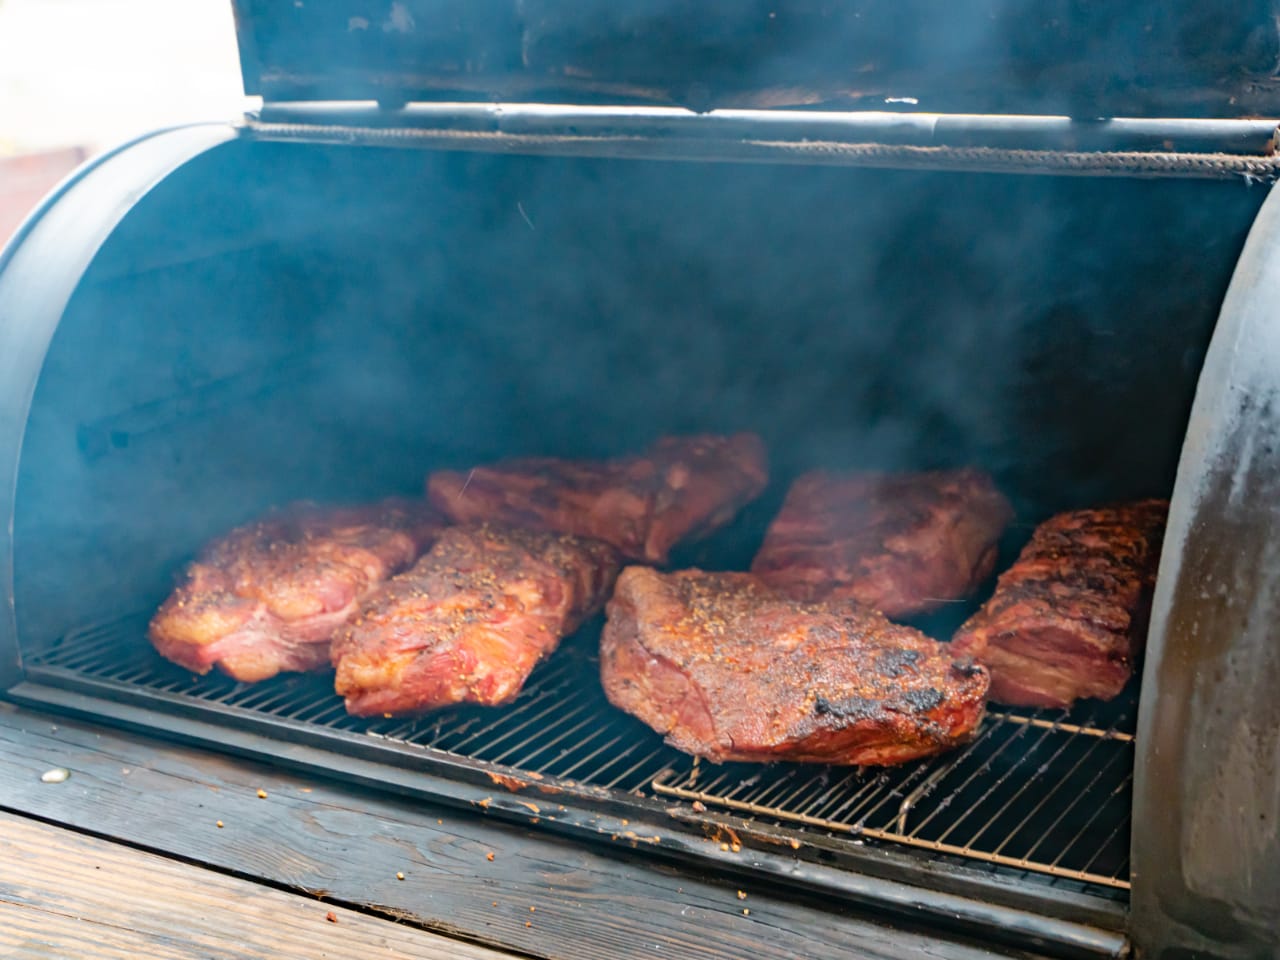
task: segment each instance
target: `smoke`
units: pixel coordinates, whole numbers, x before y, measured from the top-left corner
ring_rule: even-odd
[[[992,471],[1030,523],[1054,509],[1169,490],[1199,365],[1244,232],[1264,194],[1235,184],[1075,180],[781,167],[546,159],[239,143],[196,162],[141,202],[103,252],[59,328],[37,394],[22,463],[17,520],[18,611],[28,635],[49,635],[111,612],[145,609],[167,591],[174,569],[205,540],[269,507],[295,498],[359,499],[419,491],[427,470],[522,453],[598,458],[638,449],[665,432],[757,430],[770,446],[775,484],[760,505],[698,557],[701,562],[740,566],[792,476],[814,467],[912,469],[976,463]]]

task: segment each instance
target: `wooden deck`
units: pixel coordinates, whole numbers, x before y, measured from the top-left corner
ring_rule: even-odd
[[[498,960],[505,954],[268,887],[20,817],[0,813],[0,954],[7,958],[96,957],[130,959],[142,956],[178,960],[194,957],[239,960],[287,956],[301,960],[363,960],[370,957],[403,960]]]
[[[0,955],[27,957],[445,957],[519,956],[592,960],[666,956],[702,960],[822,957],[826,960],[984,960],[1018,955],[893,929],[869,918],[721,878],[703,879],[605,848],[587,847],[489,819],[135,735],[0,704],[0,920]],[[72,773],[63,783],[42,783],[41,773],[59,766]]]

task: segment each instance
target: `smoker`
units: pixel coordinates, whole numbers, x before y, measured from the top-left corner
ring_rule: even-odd
[[[1280,458],[1279,363],[1280,210],[1269,197],[1280,103],[1272,76],[1280,39],[1267,3],[1248,4],[1231,23],[1189,2],[1104,15],[1089,4],[1043,3],[1017,14],[961,3],[941,21],[922,4],[711,4],[335,0],[282,5],[240,0],[236,9],[246,89],[264,102],[239,125],[195,125],[149,134],[83,166],[29,218],[0,258],[0,684],[8,700],[315,770],[537,826],[565,843],[620,844],[688,870],[798,888],[911,929],[948,931],[1046,956],[1268,957],[1280,948]],[[326,676],[288,675],[254,686],[190,674],[158,658],[146,641],[146,621],[199,545],[277,503],[419,494],[427,470],[514,455],[605,456],[639,448],[659,433],[756,430],[771,451],[771,491],[732,526],[677,556],[675,565],[744,570],[791,477],[811,467],[983,465],[1018,507],[1004,565],[1037,522],[1055,511],[1135,496],[1172,496],[1142,674],[1117,700],[1060,711],[992,707],[974,743],[950,754],[885,770],[694,763],[604,701],[590,625],[544,665],[512,707],[453,709],[414,720],[348,717]],[[944,639],[973,606],[938,614],[925,629]]]

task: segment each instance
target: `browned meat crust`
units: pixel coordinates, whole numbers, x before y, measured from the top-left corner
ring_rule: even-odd
[[[1065,707],[1081,697],[1112,698],[1127,684],[1142,646],[1167,514],[1167,500],[1148,500],[1119,506],[1062,513],[1040,525],[1014,565],[1000,577],[994,596],[956,634],[952,647],[983,662],[992,673],[990,699],[1011,705]]]
[[[1000,538],[1014,511],[986,473],[973,469],[901,474],[811,472],[795,480],[752,565],[752,571],[771,585],[797,600],[853,599],[895,618],[933,611],[947,602],[970,597],[993,572]]]
[[[466,471],[437,471],[428,477],[429,500],[459,524],[490,521],[596,538],[612,544],[628,557],[650,563],[666,563],[670,550],[682,540],[705,535],[729,522],[739,509],[759,496],[767,485],[766,457],[762,441],[753,434],[661,438],[644,455],[599,462],[582,462],[545,458],[511,460]]]
[[[601,542],[572,536],[489,527],[457,527],[444,532],[433,549],[410,570],[389,581],[371,595],[356,619],[336,637],[332,650],[337,692],[345,698],[348,711],[357,715],[418,713],[463,701],[495,706],[513,700],[536,665],[587,617],[600,609],[619,569],[619,560],[613,548]]]
[[[784,598],[750,574],[690,571],[662,574],[646,567],[624,569],[611,602],[601,644],[602,684],[611,703],[644,721],[680,750],[713,760],[798,761],[867,765],[895,764],[940,752],[969,740],[981,720],[988,679],[982,667],[953,659],[948,647],[848,600],[804,604]]]
[[[283,671],[315,670],[328,666],[330,638],[355,613],[359,601],[376,585],[413,562],[441,530],[445,522],[425,502],[393,499],[372,505],[331,509],[302,502],[234,531],[209,545],[185,573],[185,579],[150,621],[149,637],[160,654],[198,673],[206,673],[215,665],[240,681],[260,681]]]

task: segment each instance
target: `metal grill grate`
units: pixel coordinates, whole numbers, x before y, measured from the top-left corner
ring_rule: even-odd
[[[1120,891],[1128,890],[1128,843],[1136,688],[1110,704],[1087,703],[1071,711],[1013,712],[993,709],[970,746],[935,759],[884,770],[800,765],[702,765],[666,746],[651,730],[608,705],[598,681],[594,631],[582,631],[534,676],[513,705],[499,709],[461,707],[414,719],[348,717],[327,676],[289,675],[249,686],[215,673],[200,678],[160,658],[145,641],[145,617],[137,616],[75,631],[27,659],[28,673],[47,681],[70,683],[81,677],[122,691],[146,692],[155,707],[204,705],[357,738],[372,737],[558,781],[570,781],[626,795],[674,798],[792,828],[799,843],[815,833],[852,842],[887,841],[941,857],[953,856]]]
[[[366,737],[379,738],[513,768],[551,780],[572,780],[625,793],[644,789],[676,756],[649,728],[611,708],[596,678],[595,636],[587,631],[565,643],[553,658],[536,673],[515,702],[507,708],[458,707],[415,718],[359,718],[348,715],[332,687],[332,676],[288,674],[257,684],[243,684],[216,672],[201,677],[160,658],[144,639],[147,619],[141,615],[74,631],[47,649],[26,657],[28,674],[49,680],[83,677],[162,695],[157,704],[176,697],[188,704],[202,703]]]
[[[1085,716],[1068,720],[1065,713],[1043,711],[1028,715],[992,710],[969,747],[930,761],[887,770],[814,768],[797,765],[776,765],[764,768],[733,764],[707,771],[690,760],[662,774],[651,784],[656,793],[777,820],[885,841],[1119,889],[1129,889],[1127,847],[1133,762],[1132,709],[1085,709]]]

